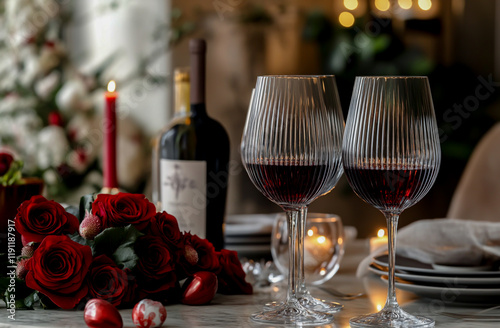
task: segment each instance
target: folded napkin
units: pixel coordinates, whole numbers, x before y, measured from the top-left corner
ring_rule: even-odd
[[[401,229],[397,235],[397,254],[420,261],[424,263],[457,266],[478,266],[485,260],[500,260],[500,222],[492,222],[449,219],[433,219],[431,220],[419,220]],[[368,266],[374,257],[387,251],[387,246],[376,250],[361,262],[357,271],[358,277],[368,273]]]
[[[494,222],[476,221],[452,219],[435,219],[433,220],[423,220],[417,221],[400,230],[397,237],[397,253],[407,257],[412,258],[424,263],[435,264],[469,266],[477,266],[486,259],[496,260],[500,259],[500,222]]]

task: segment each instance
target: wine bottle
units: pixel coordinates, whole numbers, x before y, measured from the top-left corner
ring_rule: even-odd
[[[174,118],[172,122],[159,132],[159,134],[152,139],[152,201],[155,205],[158,211],[164,210],[161,204],[160,162],[160,141],[162,136],[174,126],[180,124],[185,125],[190,112],[190,78],[189,67],[183,67],[174,69]]]
[[[162,209],[175,216],[179,222],[180,229],[208,239],[218,251],[224,246],[223,225],[227,193],[229,150],[229,138],[222,125],[208,116],[205,103],[205,91],[206,41],[199,39],[194,39],[189,42],[190,52],[190,114],[174,118],[168,130],[161,137],[159,143],[159,196]],[[180,89],[178,97],[185,98]],[[182,84],[176,84],[176,88],[182,89]]]

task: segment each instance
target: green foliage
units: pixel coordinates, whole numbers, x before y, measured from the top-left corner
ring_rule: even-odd
[[[135,267],[138,259],[134,249],[134,242],[143,234],[131,225],[124,227],[117,227],[107,228],[97,235],[91,244],[92,252],[94,257],[104,254],[111,258],[121,269],[127,268],[132,269]]]
[[[38,296],[38,292],[31,289],[27,287],[24,281],[17,278],[15,278],[15,282],[14,287],[11,287],[10,284],[11,279],[8,277],[0,277],[0,291],[2,291],[3,300],[7,303],[7,300],[11,299],[11,295],[15,296],[15,309],[23,309],[32,310],[34,305],[39,300]]]
[[[78,217],[80,222],[84,219],[86,211],[91,212],[92,210],[92,204],[97,196],[96,192],[91,194],[88,194],[81,197],[80,200],[79,209],[79,213]]]
[[[0,177],[0,182],[2,186],[9,186],[17,183],[21,180],[22,176],[23,161],[17,160],[12,162],[9,169],[4,175]]]

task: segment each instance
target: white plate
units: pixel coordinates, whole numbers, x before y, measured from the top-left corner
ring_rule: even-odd
[[[426,283],[438,284],[442,284],[446,286],[466,287],[482,285],[489,285],[489,287],[492,285],[500,285],[500,277],[461,277],[439,276],[435,276],[416,274],[395,272],[395,276],[410,282],[416,282],[422,285],[427,285]],[[368,269],[378,275],[384,276],[388,276],[388,272],[379,269],[370,265]]]
[[[271,243],[271,239],[270,235],[255,235],[243,236],[245,235],[239,236],[228,236],[226,235],[225,239],[225,243],[228,244],[236,244],[240,245],[249,244],[251,245],[256,244],[265,244],[269,245]]]
[[[271,214],[251,214],[231,215],[227,216],[225,224],[225,236],[238,236],[261,235],[271,235],[272,229],[277,213],[273,213]]]
[[[491,288],[487,289],[479,288],[464,288],[444,287],[426,286],[395,281],[396,288],[414,293],[420,296],[439,300],[445,303],[452,303],[456,302],[467,303],[496,304],[500,304],[500,288]],[[388,278],[381,277],[386,283]]]
[[[479,268],[471,267],[467,270],[463,270],[462,266],[460,271],[455,268],[457,267],[444,266],[438,270],[434,269],[432,265],[424,263],[419,262],[415,260],[397,256],[395,270],[406,271],[409,273],[418,273],[428,275],[449,275],[465,277],[477,276],[486,277],[484,276],[495,277],[500,277],[500,271],[481,271]],[[388,267],[387,259],[387,255],[381,255],[373,258],[373,262],[383,267]]]

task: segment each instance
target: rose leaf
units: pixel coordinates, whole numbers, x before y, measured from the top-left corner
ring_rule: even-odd
[[[111,258],[121,268],[127,268],[131,269],[135,267],[138,258],[135,252],[134,247],[135,241],[143,234],[131,225],[124,227],[114,227],[105,229],[95,237],[93,245],[91,245],[94,258],[95,257],[104,254]]]
[[[92,240],[87,240],[80,235],[78,231],[74,233],[67,236],[72,240],[82,245],[85,245],[92,246],[93,242]]]
[[[96,193],[92,193],[94,194],[89,194],[85,195],[80,198],[79,211],[79,215],[77,216],[80,222],[82,222],[85,217],[86,210],[87,211],[92,212],[92,204],[94,201],[96,197]]]
[[[38,293],[37,291],[33,291],[31,294],[24,298],[24,304],[25,308],[29,309],[33,309],[34,304],[39,300]]]

